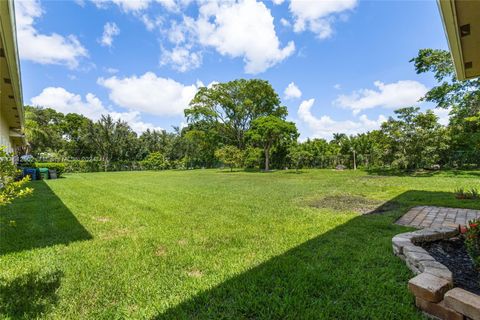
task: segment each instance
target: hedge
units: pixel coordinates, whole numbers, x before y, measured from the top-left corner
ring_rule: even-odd
[[[57,172],[57,176],[59,177],[62,176],[63,173],[66,172],[66,166],[64,163],[44,162],[42,163],[38,162],[36,163],[35,163],[33,167],[38,168],[47,168],[51,170],[55,170]]]

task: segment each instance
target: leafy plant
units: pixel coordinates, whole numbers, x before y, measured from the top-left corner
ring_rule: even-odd
[[[27,176],[19,180],[16,179],[20,175],[20,171],[16,167],[12,160],[12,155],[6,151],[6,146],[0,146],[0,206],[5,205],[12,202],[16,198],[25,196],[31,193],[34,190],[24,186],[29,181],[29,177]]]
[[[230,167],[231,171],[233,171],[233,168],[237,167],[241,167],[243,162],[243,155],[242,151],[234,146],[225,146],[215,151],[215,157],[219,160],[226,165]]]
[[[454,191],[456,199],[479,199],[480,195],[477,189],[476,188],[472,188],[468,190],[466,190],[463,188],[458,188]]]
[[[461,230],[465,238],[465,243],[468,253],[471,257],[478,270],[480,270],[480,219],[470,220],[467,227]]]
[[[169,165],[167,160],[165,159],[164,155],[159,152],[153,152],[148,155],[146,159],[141,162],[143,167],[149,170],[161,170],[168,169]]]

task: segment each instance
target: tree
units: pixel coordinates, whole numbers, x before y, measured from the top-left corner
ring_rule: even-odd
[[[87,157],[96,151],[94,151],[91,146],[88,142],[86,138],[88,134],[89,125],[93,122],[91,120],[82,115],[74,113],[67,113],[63,118],[59,125],[62,130],[62,134],[64,142],[63,148],[69,156],[76,158]]]
[[[395,110],[397,120],[391,117],[388,121],[383,123],[381,128],[386,138],[385,142],[388,144],[389,162],[395,167],[403,169],[415,169],[430,166],[439,162],[442,149],[446,147],[445,140],[445,129],[437,122],[438,118],[430,109],[421,114],[418,107],[408,107]]]
[[[244,152],[244,157],[243,155],[244,161],[244,166],[247,168],[255,168],[260,166],[262,154],[262,149],[251,146],[248,146]]]
[[[5,205],[12,202],[15,198],[22,197],[32,193],[33,189],[24,186],[29,181],[29,177],[27,176],[17,181],[16,179],[20,173],[17,169],[15,165],[12,161],[12,155],[6,152],[6,147],[0,145],[0,206]]]
[[[292,146],[289,150],[289,157],[294,165],[297,173],[299,168],[301,168],[308,163],[312,161],[313,157],[313,154],[307,150],[300,144],[297,144]]]
[[[261,116],[275,115],[280,118],[284,118],[287,113],[286,107],[280,105],[280,100],[277,94],[268,81],[256,79],[247,80],[243,79],[238,79],[230,82],[213,84],[211,87],[201,87],[190,103],[189,108],[185,110],[185,115],[189,124],[204,123],[204,128],[208,128],[209,132],[215,131],[218,138],[217,142],[226,145],[233,145],[242,150],[245,148],[245,134],[250,127],[253,120]]]
[[[88,139],[94,146],[98,156],[100,157],[104,164],[104,170],[107,171],[110,161],[114,160],[135,159],[137,146],[134,141],[136,138],[136,134],[131,129],[126,122],[120,120],[114,121],[110,115],[102,116],[98,122],[90,124],[89,129]]]
[[[150,170],[162,170],[167,169],[169,165],[168,162],[163,154],[157,151],[151,153],[142,161],[142,165],[146,168]]]
[[[456,165],[479,164],[480,154],[480,123],[477,121],[469,121],[474,117],[480,116],[480,78],[462,81],[456,80],[454,65],[449,52],[444,50],[426,49],[421,49],[416,57],[411,60],[414,64],[417,73],[422,73],[431,72],[439,84],[430,89],[421,100],[435,103],[437,107],[449,110],[450,120],[448,128],[448,132],[451,139],[449,143],[449,150],[445,155],[449,158],[444,160]]]
[[[43,152],[57,152],[63,149],[65,141],[63,138],[61,123],[63,121],[64,115],[50,108],[38,108],[27,106],[25,108],[25,131],[27,143],[27,148],[24,153],[31,153],[37,157],[41,150]]]
[[[241,150],[234,146],[225,146],[215,151],[215,157],[219,160],[226,165],[230,167],[230,168],[232,172],[234,167],[241,167],[243,162],[243,154]]]
[[[262,147],[265,155],[265,171],[269,171],[270,155],[272,148],[277,144],[284,142],[290,142],[296,140],[298,136],[297,128],[293,122],[288,122],[278,117],[272,115],[260,117],[252,121],[252,127],[247,133],[247,135],[252,142]]]

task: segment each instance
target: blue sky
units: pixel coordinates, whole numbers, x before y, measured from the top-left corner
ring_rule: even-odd
[[[436,1],[360,1],[356,0],[316,1],[276,1],[262,2],[251,0],[221,3],[185,0],[41,1],[21,1],[16,2],[17,27],[23,86],[24,103],[51,107],[62,112],[79,112],[95,120],[102,114],[109,113],[128,122],[137,133],[150,128],[170,128],[184,124],[183,110],[199,86],[241,78],[261,78],[270,81],[288,108],[290,120],[295,121],[303,139],[310,137],[330,138],[333,132],[357,133],[375,129],[398,107],[414,104],[435,83],[431,75],[417,75],[409,61],[422,48],[448,49]],[[443,122],[447,120],[446,112],[436,111]],[[424,109],[433,106],[420,104]]]

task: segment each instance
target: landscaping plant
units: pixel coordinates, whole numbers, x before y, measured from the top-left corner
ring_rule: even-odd
[[[477,189],[475,188],[471,188],[470,190],[466,190],[463,188],[458,188],[454,191],[456,199],[478,199],[479,197],[479,193]]]
[[[468,253],[472,259],[478,271],[480,271],[480,219],[476,219],[469,222],[467,227],[462,229],[461,230],[465,238],[465,243]]]
[[[6,146],[0,146],[0,206],[5,205],[12,202],[16,198],[25,196],[31,193],[32,189],[28,187],[25,187],[25,185],[29,180],[28,176],[24,177],[21,179],[17,180],[17,178],[20,174],[20,172],[15,165],[12,160],[12,155],[6,151]]]

